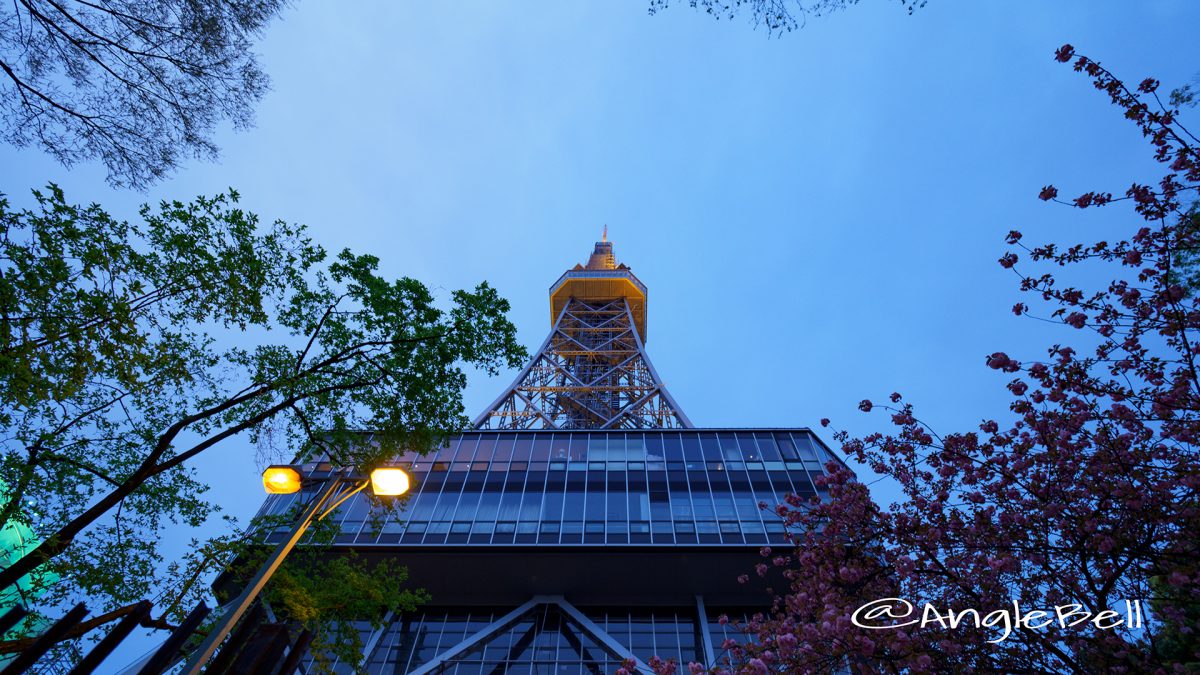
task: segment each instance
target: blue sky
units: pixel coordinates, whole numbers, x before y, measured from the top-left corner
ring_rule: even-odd
[[[97,165],[65,170],[37,151],[0,147],[0,189],[22,204],[30,189],[53,179],[77,202],[97,201],[129,218],[139,202],[239,189],[246,206],[265,217],[304,222],[323,246],[374,252],[387,273],[419,278],[443,293],[487,279],[511,300],[522,343],[535,349],[549,328],[547,288],[567,266],[583,261],[606,223],[617,254],[650,288],[648,350],[659,372],[692,421],[701,426],[815,426],[823,416],[858,434],[884,427],[885,418],[856,411],[857,401],[901,390],[939,430],[965,429],[1006,409],[1005,378],[984,367],[984,355],[999,350],[1029,360],[1073,330],[1015,317],[1008,309],[1021,298],[1015,276],[997,265],[1009,229],[1022,229],[1030,241],[1100,239],[1135,222],[1123,206],[1083,213],[1037,201],[1040,186],[1053,182],[1069,194],[1098,188],[1116,192],[1159,175],[1142,138],[1085,78],[1051,58],[1065,41],[1134,82],[1152,74],[1171,89],[1200,73],[1200,4],[1188,1],[1022,2],[932,0],[910,17],[897,2],[875,1],[811,21],[802,31],[773,38],[743,20],[715,21],[678,1],[669,10],[648,17],[645,2],[492,2],[298,3],[270,28],[259,48],[274,87],[258,108],[256,129],[220,132],[221,161],[191,163],[146,194],[108,189]],[[253,448],[241,440],[216,450],[200,466],[229,512],[246,518],[262,500]],[[473,379],[466,397],[468,414],[478,413],[514,375]],[[168,543],[183,546],[186,533],[176,532]]]

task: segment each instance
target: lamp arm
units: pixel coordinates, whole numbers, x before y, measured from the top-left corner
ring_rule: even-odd
[[[336,497],[336,501],[313,519],[315,521],[319,521],[323,519],[344,502],[351,497],[364,489],[369,484],[369,480],[361,480],[353,489],[347,490],[341,495]]]

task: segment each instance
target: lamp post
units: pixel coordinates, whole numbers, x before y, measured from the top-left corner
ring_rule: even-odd
[[[193,654],[182,672],[187,675],[197,675],[258,595],[262,589],[312,523],[322,519],[348,499],[369,486],[376,496],[400,496],[410,488],[410,477],[401,469],[394,467],[381,467],[373,470],[367,477],[346,469],[335,470],[305,509],[286,539],[278,545]],[[268,494],[291,494],[299,491],[303,483],[301,467],[296,465],[272,465],[263,472],[263,487]]]

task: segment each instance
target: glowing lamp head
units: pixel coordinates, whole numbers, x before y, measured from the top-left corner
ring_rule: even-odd
[[[296,467],[287,465],[271,465],[262,473],[264,490],[269,494],[292,494],[300,491],[302,480],[301,474]]]
[[[378,496],[398,496],[407,492],[410,487],[410,480],[408,474],[400,468],[390,467],[382,467],[373,470],[370,474],[371,491]]]

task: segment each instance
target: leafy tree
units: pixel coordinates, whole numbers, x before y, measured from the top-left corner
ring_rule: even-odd
[[[1200,408],[1200,298],[1186,293],[1173,274],[1177,251],[1196,249],[1200,235],[1185,204],[1200,186],[1200,143],[1154,95],[1159,82],[1146,78],[1134,92],[1096,62],[1065,46],[1055,56],[1086,75],[1141,130],[1166,170],[1154,186],[1135,183],[1120,198],[1099,190],[1061,201],[1056,187],[1045,186],[1039,197],[1083,210],[1127,201],[1140,219],[1123,239],[1068,246],[1025,246],[1021,233],[1011,231],[1001,265],[1018,273],[1021,288],[1052,308],[1048,319],[1081,331],[1074,346],[1054,345],[1044,360],[1023,363],[999,351],[985,358],[988,367],[1010,376],[1011,415],[984,418],[977,429],[940,434],[921,422],[897,393],[884,406],[862,401],[863,412],[886,410],[895,429],[858,438],[838,432],[845,454],[897,482],[904,498],[886,509],[875,505],[852,473],[832,462],[823,481],[831,500],[804,500],[794,495],[775,510],[787,523],[795,548],[785,551],[762,550],[765,560],[754,570],[777,588],[772,608],[743,624],[744,638],[727,642],[722,664],[692,664],[691,671],[754,673],[781,672],[936,672],[1111,673],[1180,672],[1200,662],[1200,597]],[[1017,622],[1014,598],[1023,612],[1075,605],[1093,616],[1110,608],[1127,611],[1123,601],[1141,601],[1144,628],[1112,627],[1113,617],[1064,626],[1051,615],[1031,616],[1031,624]],[[1112,282],[1090,290],[1059,282],[1061,275],[1083,264],[1108,271]],[[1065,272],[1029,274],[1019,272],[1021,255]],[[896,602],[859,612],[869,602],[896,597],[912,604]],[[994,623],[976,629],[970,608]],[[952,611],[967,623],[953,629],[945,618]],[[1020,316],[1032,312],[1024,302],[1012,308]],[[926,602],[947,622],[926,613]],[[658,661],[659,673],[676,668]]]
[[[237,193],[142,208],[140,224],[117,221],[98,206],[76,207],[54,185],[36,195],[37,209],[16,211],[0,198],[0,420],[4,440],[0,468],[9,488],[0,498],[0,527],[12,521],[32,529],[41,541],[0,572],[0,590],[40,569],[58,574],[60,582],[34,584],[45,606],[82,596],[108,609],[139,600],[162,587],[181,613],[191,606],[173,600],[204,591],[186,580],[225,566],[236,553],[227,540],[197,547],[197,555],[169,576],[183,586],[159,579],[158,535],[170,524],[201,525],[217,511],[189,466],[190,459],[223,441],[244,433],[261,448],[300,448],[364,470],[395,455],[399,447],[424,450],[467,423],[461,404],[465,363],[489,370],[520,364],[525,355],[505,314],[509,304],[486,285],[453,293],[445,310],[422,284],[406,277],[392,282],[377,274],[377,258],[344,251],[331,262],[300,226],[277,222],[268,227],[237,207]],[[362,443],[355,429],[375,429],[372,443]]]
[[[689,7],[702,10],[717,19],[725,18],[732,19],[740,14],[748,13],[755,26],[765,25],[770,33],[782,31],[787,32],[803,27],[810,16],[817,17],[858,4],[858,0],[688,0]],[[650,0],[649,11],[651,15],[667,8],[672,0]],[[927,0],[897,0],[911,13],[925,4]]]
[[[339,530],[333,526],[321,538],[322,545],[308,545],[294,551],[276,573],[264,592],[277,617],[309,630],[314,636],[310,649],[314,667],[321,672],[329,672],[335,663],[362,666],[364,645],[356,622],[367,621],[376,629],[383,625],[387,612],[411,612],[430,598],[424,591],[407,589],[408,570],[393,558],[366,562],[352,551],[340,550],[332,557],[327,546]],[[247,575],[257,567],[252,556],[246,560]]]
[[[1187,83],[1171,91],[1168,99],[1170,105],[1177,108],[1188,107],[1194,107],[1200,104],[1200,99],[1197,98],[1197,91],[1196,87],[1200,85],[1200,73],[1193,77],[1192,82]]]
[[[211,138],[217,123],[227,119],[238,129],[252,124],[252,108],[269,87],[251,48],[254,41],[285,4],[285,0],[165,0],[15,0],[0,7],[0,120],[4,140],[19,147],[37,145],[68,167],[82,160],[98,159],[106,165],[110,184],[142,188],[171,172],[186,156],[213,158],[218,151]]]

